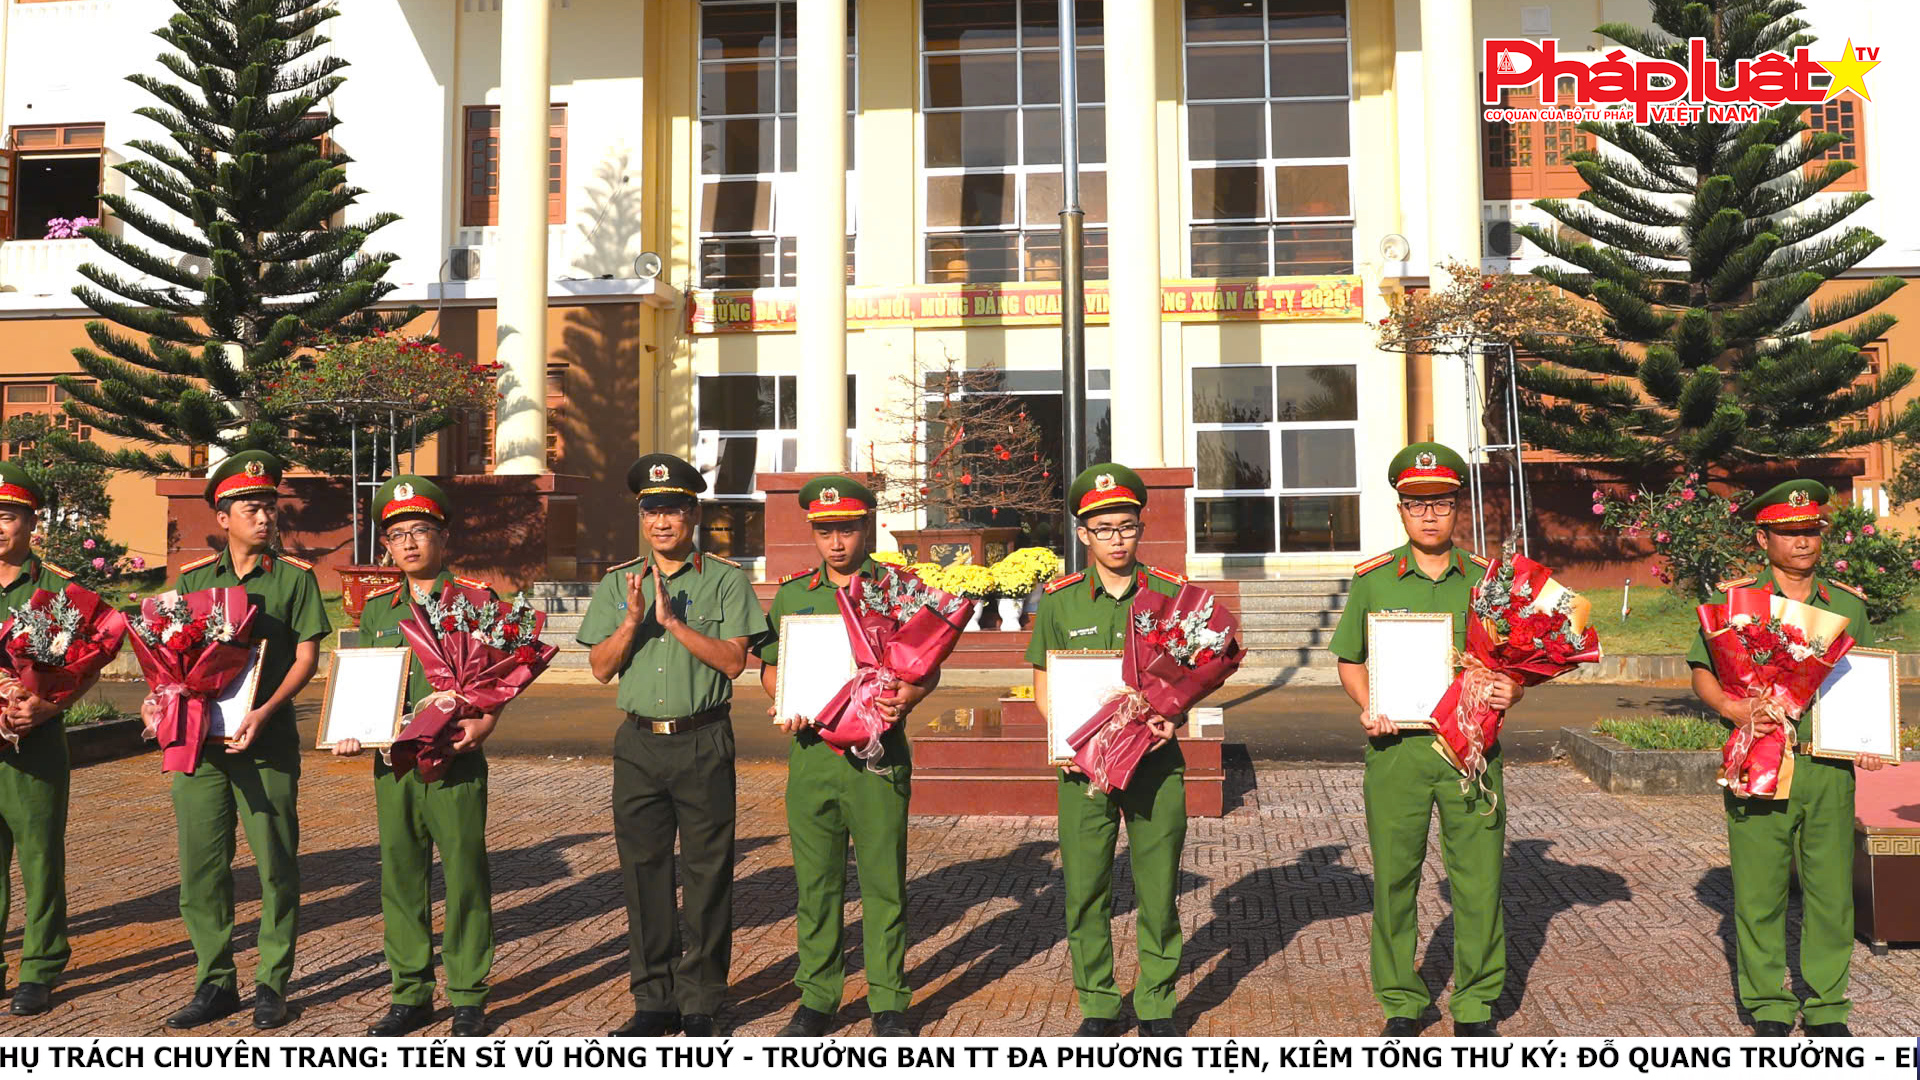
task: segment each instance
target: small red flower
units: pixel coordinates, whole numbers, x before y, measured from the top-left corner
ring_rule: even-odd
[[[538,651],[531,645],[521,645],[514,650],[513,657],[516,661],[525,664],[530,664],[538,658]]]
[[[449,615],[443,617],[440,621],[440,629],[444,632],[453,632],[458,630],[459,626],[459,621],[455,616]]]
[[[178,653],[184,653],[193,646],[192,639],[183,631],[177,631],[167,638],[166,643],[167,647]]]

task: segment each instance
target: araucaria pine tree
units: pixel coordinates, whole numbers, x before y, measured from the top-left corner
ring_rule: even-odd
[[[152,473],[184,470],[168,446],[209,445],[227,450],[268,449],[292,461],[324,467],[341,464],[345,430],[331,431],[304,415],[300,431],[261,405],[260,382],[312,332],[369,330],[396,319],[369,309],[395,286],[384,280],[395,256],[363,250],[370,234],[397,219],[391,213],[336,227],[332,224],[363,192],[345,183],[346,155],[322,144],[338,120],[315,110],[343,83],[344,59],[328,54],[320,28],[336,11],[322,0],[173,0],[179,11],[155,34],[171,48],[157,58],[170,77],[136,74],[128,77],[157,101],[136,111],[168,131],[168,139],[129,141],[142,157],[116,166],[150,203],[110,194],[101,197],[129,236],[94,227],[84,234],[123,266],[84,265],[75,295],[107,320],[87,324],[93,347],[74,350],[85,376],[64,378],[70,414],[97,430],[148,445],[108,454],[94,446],[69,442],[68,448],[129,470]]]
[[[1547,199],[1534,204],[1595,244],[1529,226],[1517,231],[1578,270],[1543,268],[1535,273],[1601,307],[1607,329],[1604,341],[1536,340],[1528,344],[1545,361],[1521,371],[1523,390],[1548,398],[1522,418],[1529,443],[1583,457],[1647,466],[1721,466],[1826,455],[1920,429],[1920,407],[1880,421],[1872,413],[1910,383],[1913,370],[1897,365],[1872,379],[1864,346],[1885,334],[1895,319],[1872,310],[1903,285],[1898,277],[1881,277],[1817,293],[1880,247],[1883,241],[1867,228],[1845,223],[1870,197],[1827,191],[1854,163],[1822,160],[1843,135],[1809,130],[1802,105],[1788,103],[1749,123],[1587,123],[1581,126],[1608,145],[1570,155],[1589,189],[1578,201]],[[1703,38],[1725,74],[1740,60],[1812,43],[1792,0],[1652,0],[1653,28],[1606,24],[1597,32],[1636,53],[1686,63],[1689,38]]]

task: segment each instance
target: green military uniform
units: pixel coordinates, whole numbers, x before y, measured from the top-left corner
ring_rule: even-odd
[[[1846,1022],[1851,1008],[1848,992],[1855,925],[1853,886],[1855,777],[1852,762],[1810,756],[1810,710],[1798,719],[1794,738],[1799,747],[1787,799],[1746,798],[1723,793],[1734,894],[1738,991],[1741,1003],[1756,1020],[1791,1024],[1799,1012],[1807,1025]],[[1779,485],[1744,508],[1762,524],[1818,523],[1820,516],[1800,517],[1794,510],[1823,507],[1829,496],[1824,485],[1802,480]],[[1851,587],[1815,576],[1809,601],[1815,607],[1845,615],[1857,647],[1871,648],[1875,637],[1862,596]],[[1802,895],[1801,974],[1811,995],[1800,1002],[1787,984],[1786,914],[1791,877],[1796,862]],[[1745,586],[1781,592],[1771,566],[1758,576],[1721,583],[1710,603],[1725,603],[1727,590]],[[1687,656],[1690,665],[1713,670],[1703,634],[1698,635]],[[1800,506],[1788,501],[1796,491],[1808,494]],[[1789,509],[1768,522],[1768,507]]]
[[[1122,1000],[1115,983],[1111,926],[1113,904],[1112,879],[1119,829],[1125,822],[1136,899],[1139,976],[1132,997],[1135,1015],[1142,1021],[1171,1019],[1176,1004],[1175,991],[1183,944],[1176,903],[1179,868],[1187,829],[1183,757],[1177,739],[1145,756],[1125,789],[1090,795],[1086,776],[1061,770],[1057,787],[1058,829],[1066,898],[1066,918],[1074,984],[1083,1018],[1118,1019]],[[1032,622],[1027,662],[1045,671],[1049,651],[1116,650],[1125,647],[1134,596],[1142,588],[1168,596],[1178,595],[1182,577],[1137,563],[1129,587],[1117,598],[1102,587],[1097,571],[1067,575],[1048,584]],[[1131,469],[1105,462],[1086,469],[1068,491],[1077,516],[1141,507],[1146,499],[1146,486]]]
[[[18,982],[52,986],[72,955],[67,936],[64,844],[69,805],[70,763],[62,718],[55,715],[21,736],[17,744],[0,744],[0,938],[4,938],[9,922],[12,890],[4,878],[17,855],[24,894]],[[0,621],[5,621],[40,589],[58,593],[66,588],[70,574],[29,554],[12,583],[0,588]],[[37,512],[42,496],[39,488],[16,464],[0,462],[0,508],[26,513]],[[0,954],[0,985],[4,985],[6,968],[4,954]]]
[[[398,1005],[431,1005],[435,984],[430,881],[434,849],[438,847],[445,884],[444,956],[448,975],[448,998],[454,1006],[485,1006],[494,948],[491,881],[486,839],[488,808],[488,762],[481,747],[452,756],[445,775],[427,783],[416,768],[398,776],[382,755],[373,764],[380,851],[384,949],[392,974],[392,1001]],[[391,478],[374,496],[381,529],[415,519],[445,525],[448,502],[440,488],[422,477],[401,475]],[[359,624],[366,647],[393,648],[408,644],[398,625],[415,611],[407,582],[370,594]],[[408,711],[434,692],[417,657],[412,663],[408,689]],[[442,572],[432,584],[435,597],[451,582],[480,589],[487,584]]]
[[[1418,1019],[1433,1001],[1419,970],[1417,896],[1434,807],[1438,806],[1443,862],[1450,883],[1454,929],[1454,989],[1447,1008],[1456,1023],[1487,1022],[1504,987],[1506,971],[1504,920],[1500,902],[1506,819],[1501,751],[1497,743],[1488,748],[1485,783],[1492,800],[1477,790],[1462,791],[1459,772],[1434,749],[1432,732],[1410,728],[1398,734],[1371,738],[1365,756],[1363,795],[1374,873],[1370,960],[1374,993],[1388,1018]],[[1452,613],[1455,648],[1463,650],[1471,589],[1485,577],[1486,560],[1455,547],[1437,580],[1420,568],[1410,543],[1359,564],[1329,650],[1341,661],[1359,664],[1368,662],[1367,615],[1374,612]],[[1390,465],[1389,479],[1402,494],[1427,497],[1456,491],[1465,464],[1445,446],[1425,442],[1405,448]]]
[[[646,614],[635,634],[633,652],[620,672],[616,704],[626,716],[615,737],[613,795],[616,841],[622,865],[629,919],[632,990],[639,1011],[713,1015],[724,998],[730,961],[732,874],[735,820],[734,738],[730,725],[731,679],[704,664],[661,627],[655,617],[652,555],[613,568],[598,585],[576,638],[589,647],[609,639],[625,620],[627,578],[641,573]],[[746,573],[729,560],[695,551],[666,581],[671,604],[692,630],[710,638],[758,640],[767,626]],[[696,470],[680,459],[661,454],[640,458],[629,475],[629,485],[642,499],[679,497],[689,501],[706,486]],[[676,832],[680,840],[680,869],[692,946],[682,953],[674,889]]]
[[[182,875],[180,908],[198,959],[197,982],[238,989],[231,942],[234,918],[232,865],[236,819],[243,829],[261,877],[262,904],[255,983],[283,996],[293,966],[299,899],[297,792],[301,749],[291,700],[263,722],[248,749],[237,754],[210,744],[193,773],[176,773],[171,781]],[[255,704],[272,697],[293,665],[298,644],[324,638],[331,630],[311,564],[280,553],[263,555],[243,579],[235,573],[230,548],[184,566],[174,587],[182,594],[210,588],[241,586],[254,603],[253,638],[266,643]],[[227,459],[208,482],[208,501],[250,497],[275,491],[281,467],[270,455],[250,451]]]
[[[810,729],[795,735],[789,757],[786,809],[798,894],[796,913],[798,967],[795,976],[803,1007],[831,1016],[840,1006],[844,982],[844,907],[847,855],[850,836],[858,868],[869,1009],[874,1013],[905,1011],[912,998],[905,976],[905,924],[906,843],[912,766],[908,738],[898,723],[882,736],[883,755],[871,762],[839,753]],[[824,565],[785,577],[774,595],[768,617],[770,631],[757,653],[769,668],[779,664],[778,632],[786,615],[838,615],[835,588]],[[864,519],[875,501],[871,491],[844,476],[811,480],[798,495],[813,521]],[[855,572],[875,576],[885,569],[869,556]]]

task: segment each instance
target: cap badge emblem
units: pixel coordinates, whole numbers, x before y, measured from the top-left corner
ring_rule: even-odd
[[[1788,494],[1788,504],[1793,507],[1798,508],[1803,508],[1809,505],[1811,501],[1809,494],[1803,490],[1794,490]]]
[[[818,501],[823,505],[835,505],[839,503],[841,497],[837,489],[832,487],[825,487],[820,490]]]
[[[1437,467],[1437,457],[1432,451],[1423,451],[1416,456],[1415,463],[1416,467],[1423,470],[1431,470]]]
[[[648,476],[650,482],[663,482],[667,480],[669,475],[668,467],[663,463],[656,463],[650,467]]]
[[[1111,490],[1116,487],[1116,482],[1114,476],[1108,473],[1102,473],[1095,476],[1094,489],[1102,492]]]
[[[395,487],[393,494],[395,500],[402,501],[412,499],[415,493],[413,486],[409,483],[403,482]]]
[[[265,475],[266,471],[264,464],[257,460],[250,460],[245,464],[244,469],[247,476],[254,477],[260,477]]]

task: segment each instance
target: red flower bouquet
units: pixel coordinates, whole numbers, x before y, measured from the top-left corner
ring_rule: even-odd
[[[1838,661],[1855,643],[1846,630],[1848,618],[1756,588],[1737,588],[1728,592],[1726,603],[1701,605],[1697,610],[1717,680],[1728,696],[1754,700],[1750,721],[1736,727],[1723,748],[1723,767],[1719,783],[1740,798],[1789,798],[1793,768],[1792,728]],[[1758,722],[1773,720],[1777,726],[1763,737],[1755,731]]]
[[[71,582],[58,594],[40,588],[0,629],[0,700],[11,702],[22,691],[64,708],[117,654],[128,631],[125,617],[106,604],[98,594]],[[17,743],[20,737],[0,721],[1,748]]]
[[[1510,540],[1470,598],[1463,669],[1431,714],[1436,723],[1434,748],[1462,773],[1462,791],[1485,791],[1486,751],[1496,743],[1505,714],[1487,704],[1494,684],[1502,675],[1523,686],[1535,686],[1602,657],[1597,632],[1590,623],[1591,603],[1554,580],[1551,569],[1517,553]]]
[[[129,642],[162,713],[154,731],[162,749],[163,771],[191,773],[196,769],[211,729],[210,703],[245,670],[251,658],[251,626],[255,613],[245,589],[236,586],[204,589],[181,596],[143,599],[139,617],[130,622]]]
[[[952,650],[972,615],[974,601],[929,587],[905,570],[887,566],[876,576],[857,575],[837,592],[839,608],[857,666],[856,674],[813,718],[820,737],[837,751],[871,763],[882,755],[881,739],[890,724],[879,710],[878,699],[894,696],[902,683],[919,684],[932,675]]]
[[[458,732],[457,721],[496,712],[526,689],[549,665],[560,649],[539,639],[546,615],[532,608],[523,595],[510,604],[493,598],[487,589],[449,582],[439,597],[412,606],[411,614],[398,625],[435,692],[418,703],[387,755],[398,776],[417,768],[423,780],[434,782],[446,774]]]
[[[1124,789],[1155,740],[1148,720],[1179,717],[1220,687],[1240,665],[1244,654],[1237,640],[1238,620],[1205,589],[1187,582],[1173,598],[1142,587],[1137,588],[1122,660],[1123,688],[1068,737],[1076,752],[1073,761],[1089,778],[1089,796]]]

